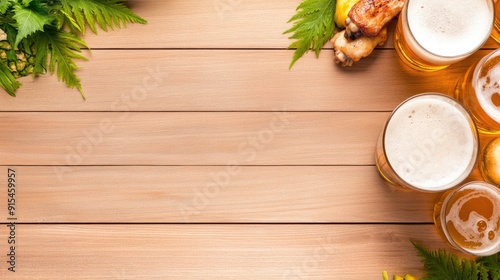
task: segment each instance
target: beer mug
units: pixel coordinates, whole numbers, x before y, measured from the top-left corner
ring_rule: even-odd
[[[458,81],[455,90],[455,98],[461,102],[469,111],[473,118],[479,131],[484,134],[500,134],[500,93],[499,89],[500,77],[500,48],[483,57],[478,63],[472,65]]]
[[[481,154],[479,167],[482,177],[488,182],[500,186],[500,137],[497,137],[487,143],[489,144],[485,145],[485,146]]]
[[[471,255],[478,256],[488,256],[500,252],[500,191],[497,187],[486,182],[478,181],[473,181],[453,190],[445,192],[437,201],[434,208],[434,222],[438,231],[448,242],[453,247]]]
[[[494,0],[495,4],[495,16],[494,27],[492,31],[491,37],[500,43],[500,1],[496,0]]]
[[[494,19],[494,0],[407,0],[399,16],[394,38],[394,43],[397,54],[405,64],[414,69],[424,71],[434,71],[443,69],[452,64],[464,59],[479,49],[491,35]]]
[[[444,191],[458,185],[470,175],[476,163],[479,151],[478,136],[475,126],[470,116],[463,106],[451,97],[437,93],[423,93],[409,98],[396,107],[388,119],[377,142],[376,155],[376,164],[380,173],[388,182],[400,187],[421,191],[432,192]]]

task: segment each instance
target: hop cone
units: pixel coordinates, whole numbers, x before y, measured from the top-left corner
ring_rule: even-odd
[[[35,60],[35,55],[36,51],[33,46],[29,46],[25,44],[20,44],[17,49],[13,50],[12,47],[7,40],[6,34],[0,28],[0,63],[3,63],[8,66],[8,67],[11,72],[16,78],[25,76],[30,75],[33,71]]]

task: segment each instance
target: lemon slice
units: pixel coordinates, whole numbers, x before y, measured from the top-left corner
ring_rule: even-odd
[[[336,3],[336,8],[334,18],[336,26],[340,28],[345,28],[345,21],[347,18],[349,12],[354,4],[355,4],[360,0],[337,0]]]

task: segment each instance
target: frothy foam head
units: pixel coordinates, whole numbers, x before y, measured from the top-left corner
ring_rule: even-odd
[[[441,191],[455,186],[469,175],[475,163],[477,155],[477,137],[470,117],[462,106],[449,97],[437,94],[415,96],[400,105],[393,113],[386,126],[384,138],[385,153],[388,161],[399,177],[412,186],[421,190],[434,191]]]
[[[496,253],[500,248],[500,194],[498,190],[494,190],[490,188],[483,182],[473,182],[458,190],[448,202],[446,208],[444,225],[448,228],[448,234],[454,241],[457,245],[461,246],[466,250],[477,255],[488,255]]]
[[[481,107],[492,119],[500,125],[500,51],[495,51],[492,55],[483,59],[486,59],[480,68],[475,69],[474,77],[472,82],[474,86],[476,96]]]
[[[435,55],[449,57],[463,56],[468,54],[477,49],[489,38],[494,20],[494,12],[491,0],[456,0],[452,1],[448,0],[409,0],[407,10],[408,25],[415,39],[422,48]]]

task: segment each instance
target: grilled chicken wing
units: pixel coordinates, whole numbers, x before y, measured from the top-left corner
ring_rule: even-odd
[[[402,9],[406,0],[359,0],[351,9],[346,20],[346,30],[345,35],[347,39],[353,40],[362,36],[373,37],[378,35],[385,25],[388,22],[396,16]]]
[[[352,64],[369,55],[373,50],[376,46],[380,46],[384,45],[387,40],[387,28],[383,27],[382,29],[376,37],[367,37],[363,36],[358,38],[354,40],[350,40],[346,39],[344,34],[345,30],[342,31],[335,34],[331,41],[333,44],[334,51],[335,53],[333,58],[335,63],[342,66],[352,66]]]

